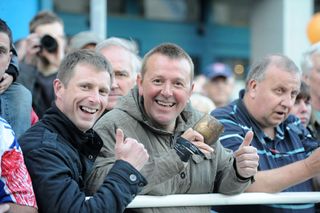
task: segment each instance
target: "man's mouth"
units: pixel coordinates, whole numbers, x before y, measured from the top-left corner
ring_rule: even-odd
[[[84,106],[80,106],[80,109],[84,112],[92,114],[96,113],[98,110],[98,109],[86,107]]]
[[[165,102],[158,100],[156,100],[156,103],[161,106],[166,107],[172,107],[176,104],[175,103],[169,102]]]

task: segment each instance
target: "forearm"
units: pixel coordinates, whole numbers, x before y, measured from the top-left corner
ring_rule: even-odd
[[[13,203],[8,203],[8,204],[10,207],[9,212],[12,213],[22,213],[20,212],[27,213],[36,213],[39,211],[36,208],[28,206],[20,205]]]
[[[123,212],[125,208],[134,198],[138,194],[142,187],[146,185],[147,183],[143,176],[133,167],[125,161],[117,160],[110,170],[103,183],[96,194],[90,199],[86,201],[85,205],[93,212],[110,212]]]
[[[316,174],[312,171],[305,165],[304,160],[302,160],[279,168],[262,171],[258,171],[258,172],[255,176],[255,182],[245,191],[250,192],[262,192],[275,193],[280,192],[294,185],[298,184],[307,180],[311,178]]]

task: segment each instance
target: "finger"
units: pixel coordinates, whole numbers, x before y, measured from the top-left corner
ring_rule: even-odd
[[[249,146],[250,145],[253,138],[253,134],[254,135],[252,131],[248,131],[246,134],[244,139],[240,147],[241,148],[244,146]]]
[[[118,128],[116,131],[116,144],[122,144],[124,141],[124,134],[122,130]]]
[[[202,142],[192,142],[193,144],[203,152],[206,153],[211,153],[215,150],[213,148],[206,144]]]
[[[180,136],[187,140],[191,141],[194,137],[193,136],[193,132],[194,132],[192,128],[189,128]]]

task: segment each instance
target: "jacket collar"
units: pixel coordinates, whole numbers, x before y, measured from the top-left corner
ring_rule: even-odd
[[[71,120],[63,113],[59,110],[54,103],[51,108],[47,110],[45,114],[41,120],[46,126],[50,130],[57,133],[75,148],[85,155],[93,155],[94,159],[95,159],[99,152],[102,146],[102,140],[93,129],[89,129],[88,131],[84,132],[77,128]]]

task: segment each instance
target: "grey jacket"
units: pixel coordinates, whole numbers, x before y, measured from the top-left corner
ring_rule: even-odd
[[[193,125],[203,116],[188,105],[178,117],[174,134],[158,128],[152,124],[144,112],[142,97],[138,95],[137,87],[135,87],[130,94],[121,99],[116,108],[103,116],[96,124],[94,128],[103,140],[104,145],[95,163],[94,170],[87,181],[87,186],[92,193],[97,190],[104,179],[107,172],[115,162],[114,153],[114,145],[116,128],[121,128],[124,132],[126,137],[131,137],[136,139],[145,146],[150,156],[149,162],[145,165],[141,172],[148,181],[147,187],[146,185],[140,194],[153,195],[186,194],[195,194],[210,193],[214,192],[232,195],[243,192],[251,182],[240,180],[237,176],[233,164],[234,159],[231,151],[223,148],[219,141],[213,144],[214,151],[211,155],[207,155],[205,159],[199,156],[193,156],[188,163],[183,163],[178,156],[173,148],[176,138]],[[158,212],[183,213],[194,212],[198,213],[205,212],[210,212],[210,207],[177,207],[175,208],[151,208],[135,209],[134,212]]]

